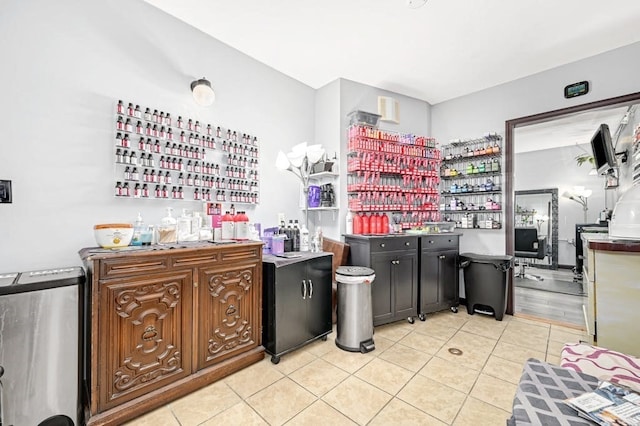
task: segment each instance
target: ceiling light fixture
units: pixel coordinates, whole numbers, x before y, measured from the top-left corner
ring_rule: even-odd
[[[194,99],[196,103],[202,106],[208,106],[212,105],[215,100],[215,93],[212,88],[210,83],[207,79],[203,77],[202,79],[196,80],[191,83],[191,88]]]
[[[423,6],[427,3],[427,0],[406,0],[407,7],[412,8],[410,9],[415,9],[419,8]]]

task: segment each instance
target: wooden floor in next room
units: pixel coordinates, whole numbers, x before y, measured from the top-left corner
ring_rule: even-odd
[[[515,310],[516,314],[523,314],[569,325],[585,328],[582,305],[586,303],[581,281],[576,282],[572,271],[563,269],[553,270],[531,267],[526,267],[526,278],[514,277]],[[540,276],[541,281],[533,279],[529,276]]]

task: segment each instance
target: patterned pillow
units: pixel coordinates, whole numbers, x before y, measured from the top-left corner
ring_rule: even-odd
[[[567,344],[563,347],[561,354],[561,366],[580,372],[595,376],[599,379],[622,385],[634,390],[640,393],[640,359],[629,355],[599,347],[581,343]]]
[[[577,415],[577,411],[566,404],[563,400],[591,391],[597,387],[598,378],[531,358],[525,363],[513,403],[512,417],[507,421],[507,425],[523,426],[527,425],[564,426],[581,426],[592,425],[592,423]]]

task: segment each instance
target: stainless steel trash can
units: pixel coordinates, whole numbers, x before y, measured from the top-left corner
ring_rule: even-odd
[[[375,278],[374,270],[366,267],[352,266],[341,266],[336,269],[337,293],[337,336],[335,341],[337,346],[342,349],[348,351],[366,353],[375,349],[373,338],[373,319],[371,295],[371,284]]]
[[[57,426],[76,426],[84,424],[80,399],[81,324],[83,285],[85,281],[84,270],[78,267],[56,269],[18,273],[0,274],[0,347],[0,425]]]

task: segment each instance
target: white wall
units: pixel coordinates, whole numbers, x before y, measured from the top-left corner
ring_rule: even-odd
[[[315,104],[315,143],[321,143],[330,158],[337,156],[339,163],[343,153],[341,142],[341,134],[345,132],[340,126],[340,80],[335,80],[316,91]],[[329,211],[312,211],[309,216],[310,227],[312,231],[318,226],[322,227],[323,235],[333,239],[340,240],[340,210],[331,210]],[[340,196],[342,179],[339,177],[334,179],[326,178],[316,184],[333,183],[337,206],[342,208]],[[342,169],[338,163],[336,170],[340,173]]]
[[[282,211],[292,218],[302,218],[298,205],[296,180],[283,177],[274,166],[277,150],[314,137],[314,90],[250,58],[139,0],[89,1],[4,0],[0,17],[0,55],[3,64],[0,68],[0,114],[3,123],[0,140],[0,179],[13,180],[13,203],[0,205],[0,273],[81,264],[76,251],[83,247],[94,246],[93,225],[97,223],[133,221],[139,210],[148,223],[157,223],[164,214],[164,206],[199,208],[199,203],[152,200],[114,199],[113,154],[115,103],[118,99],[133,102],[229,128],[240,129],[258,137],[260,142],[261,204],[254,208],[247,208],[250,218],[267,226],[276,224],[276,212]],[[218,98],[211,108],[196,107],[189,89],[190,81],[204,76],[211,80]]]
[[[433,135],[442,143],[455,138],[476,137],[490,131],[496,131],[504,137],[505,121],[517,118],[636,92],[640,92],[640,79],[636,76],[640,65],[640,42],[631,45],[517,80],[472,94],[434,105],[432,110]],[[504,231],[472,230],[465,230],[461,243],[461,251],[500,254],[505,252]],[[584,96],[567,100],[563,96],[563,89],[567,84],[588,79],[591,86],[591,92]]]

